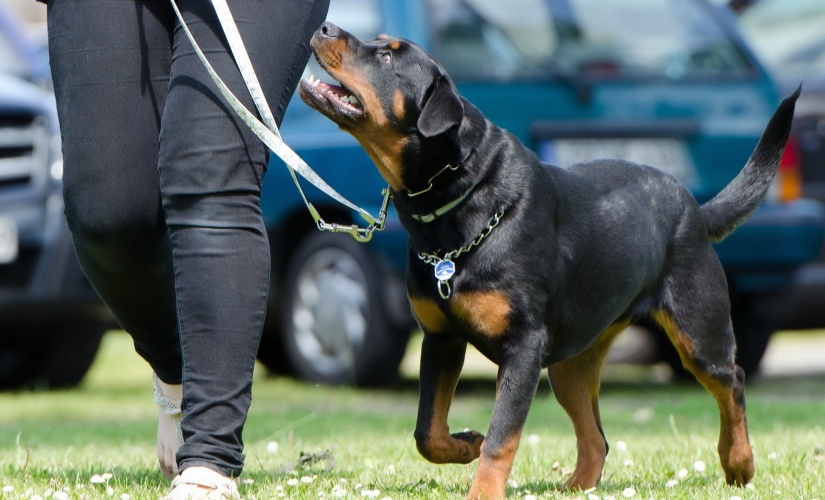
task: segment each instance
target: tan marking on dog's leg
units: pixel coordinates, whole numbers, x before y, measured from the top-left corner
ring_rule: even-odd
[[[416,429],[416,445],[419,452],[424,458],[433,463],[439,464],[452,463],[467,464],[479,457],[484,436],[474,430],[451,435],[448,424],[448,415],[452,400],[461,370],[461,365],[447,366],[445,370],[437,372],[437,378],[434,384],[429,407],[430,416],[426,433],[422,435]],[[425,367],[421,368],[423,375]]]
[[[548,370],[555,396],[572,421],[577,440],[577,448],[578,454],[576,468],[563,487],[569,490],[584,490],[598,486],[601,477],[608,449],[602,430],[598,401],[601,371],[612,343],[615,337],[627,327],[628,322],[614,324],[607,328],[591,347],[574,357],[551,365]]]
[[[460,434],[463,438],[456,437],[450,434],[447,418],[451,401],[439,396],[435,402],[433,415],[430,425],[430,434],[425,446],[417,448],[420,454],[429,461],[436,464],[468,464],[480,456],[483,439],[483,435],[476,431],[469,431]]]
[[[485,453],[483,444],[481,458],[473,482],[466,498],[474,500],[482,500],[501,499],[505,497],[506,484],[517,452],[520,439],[520,432],[508,440],[495,455]]]
[[[458,317],[467,322],[475,329],[481,333],[490,337],[498,337],[506,333],[509,326],[509,316],[511,309],[507,295],[501,292],[491,291],[489,292],[465,292],[456,294],[451,301],[451,309]]]
[[[434,301],[429,299],[409,297],[409,300],[413,314],[423,329],[430,333],[442,333],[446,330],[447,324],[447,318]]]
[[[696,362],[696,354],[695,347],[688,335],[683,332],[671,314],[663,310],[652,312],[652,317],[665,331],[677,350],[686,369],[695,375],[697,379],[715,398],[720,412],[720,435],[717,449],[722,467],[725,472],[727,483],[741,486],[750,482],[755,473],[755,468],[752,450],[749,442],[744,394],[744,373],[739,367],[731,366],[730,380],[723,380],[714,376]]]

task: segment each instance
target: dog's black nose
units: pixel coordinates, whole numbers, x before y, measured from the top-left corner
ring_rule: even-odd
[[[334,24],[330,22],[324,22],[318,29],[318,35],[330,38],[338,38],[340,34],[341,30]]]

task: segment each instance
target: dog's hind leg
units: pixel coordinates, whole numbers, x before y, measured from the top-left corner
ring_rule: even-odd
[[[597,486],[600,480],[607,453],[609,449],[601,424],[598,399],[601,371],[613,340],[627,326],[627,322],[612,324],[599,338],[596,342],[585,351],[572,358],[551,365],[548,370],[553,391],[556,398],[572,420],[576,436],[578,457],[575,470],[565,483],[563,488],[574,490],[585,490]]]
[[[682,300],[652,312],[652,317],[664,330],[678,351],[683,364],[714,397],[720,410],[720,433],[718,448],[721,463],[728,484],[745,485],[753,478],[755,470],[753,456],[748,436],[744,390],[744,371],[734,363],[735,343],[729,312],[729,299],[721,268],[716,269],[716,273],[702,272],[719,266],[714,257],[714,267],[694,266],[689,273],[682,273],[671,289],[671,296]]]

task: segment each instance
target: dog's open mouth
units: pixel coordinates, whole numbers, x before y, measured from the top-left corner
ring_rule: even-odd
[[[320,81],[312,75],[307,79],[300,81],[300,96],[307,104],[333,119],[337,117],[355,119],[364,115],[363,105],[356,95],[344,86],[328,84]]]

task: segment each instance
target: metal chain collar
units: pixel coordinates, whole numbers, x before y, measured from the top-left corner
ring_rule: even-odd
[[[443,258],[438,256],[438,251],[431,253],[422,252],[418,254],[419,259],[428,264],[434,266],[434,274],[438,282],[438,292],[442,299],[448,299],[451,295],[451,289],[449,281],[454,274],[456,269],[453,260],[463,254],[469,252],[487,238],[498,225],[505,212],[506,206],[493,215],[488,222],[487,226],[483,228],[475,238],[464,246],[446,253]]]

